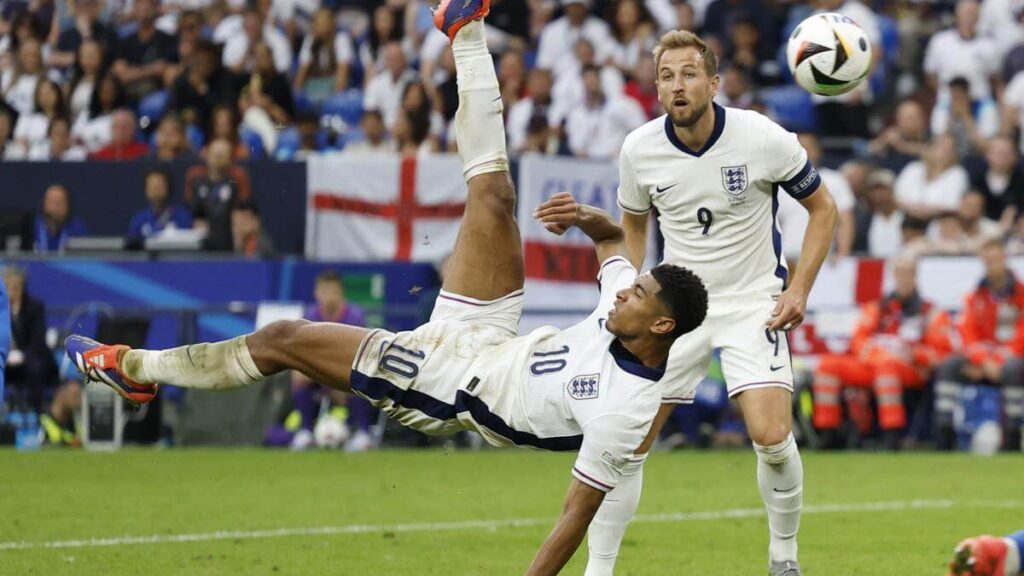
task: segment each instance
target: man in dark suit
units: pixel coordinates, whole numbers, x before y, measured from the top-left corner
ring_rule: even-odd
[[[55,361],[45,341],[46,326],[44,305],[27,294],[25,290],[26,274],[24,270],[13,265],[5,267],[2,276],[10,300],[11,340],[5,371],[6,381],[17,399],[30,405],[37,413],[42,412],[45,387],[52,382],[56,370]]]

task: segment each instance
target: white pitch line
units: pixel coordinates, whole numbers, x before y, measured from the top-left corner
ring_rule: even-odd
[[[478,520],[434,523],[413,523],[386,525],[366,524],[243,531],[220,531],[204,533],[168,535],[130,536],[37,542],[16,541],[0,542],[0,551],[35,549],[55,549],[200,542],[223,540],[246,540],[304,536],[325,536],[346,534],[424,532],[433,531],[455,531],[475,529],[494,531],[501,529],[551,525],[555,521],[550,518]],[[962,508],[1023,508],[1024,502],[1009,500],[995,501],[911,500],[838,504],[806,505],[803,510],[805,514],[863,513],[867,512]],[[740,508],[715,511],[650,514],[636,516],[633,521],[641,523],[696,522],[764,516],[764,508]]]

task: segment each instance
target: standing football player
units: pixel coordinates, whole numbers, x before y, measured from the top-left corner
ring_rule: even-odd
[[[645,455],[676,404],[693,402],[696,387],[707,372],[713,349],[719,349],[730,396],[739,401],[757,457],[757,481],[769,516],[769,573],[774,576],[800,576],[797,554],[797,535],[802,506],[803,468],[791,428],[792,371],[786,332],[801,324],[808,295],[832,241],[838,219],[836,205],[795,136],[757,112],[721,107],[711,101],[719,89],[716,55],[698,36],[684,30],[665,33],[654,50],[658,96],[667,114],[633,131],[626,139],[620,153],[619,203],[624,212],[622,223],[631,260],[637,268],[643,264],[651,208],[658,208],[666,262],[691,268],[705,281],[710,298],[706,323],[674,344],[662,385],[662,407],[639,453]],[[642,476],[637,473],[622,482],[609,494],[590,528],[587,576],[611,575],[621,539],[640,499]],[[777,217],[779,187],[810,212],[798,271],[791,279],[781,254],[781,236]]]

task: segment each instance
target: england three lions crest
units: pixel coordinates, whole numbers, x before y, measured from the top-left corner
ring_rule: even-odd
[[[721,168],[722,177],[724,189],[731,195],[737,195],[741,194],[747,189],[748,185],[747,167],[745,165],[741,166],[733,166]]]
[[[600,374],[590,374],[588,375],[582,375],[574,377],[570,382],[568,386],[568,390],[569,394],[572,398],[580,400],[597,398],[599,394],[599,384]]]

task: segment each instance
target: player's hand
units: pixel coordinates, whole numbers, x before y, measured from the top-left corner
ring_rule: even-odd
[[[770,330],[774,331],[779,330],[788,331],[792,330],[798,326],[803,322],[804,318],[806,302],[806,296],[802,291],[790,289],[787,289],[781,294],[773,311],[770,319],[766,324]]]
[[[558,235],[562,235],[577,222],[580,211],[580,206],[569,192],[560,192],[552,196],[536,208],[533,215],[548,231]]]

